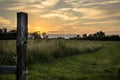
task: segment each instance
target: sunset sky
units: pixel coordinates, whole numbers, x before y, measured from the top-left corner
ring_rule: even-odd
[[[37,31],[50,33],[57,34],[81,34],[85,33],[89,34],[94,33],[98,31],[103,31],[108,34],[120,34],[120,0],[0,0],[0,28],[6,27],[7,28],[10,30],[15,28],[16,26],[16,13],[19,12],[27,12],[29,16],[29,32],[32,32]]]

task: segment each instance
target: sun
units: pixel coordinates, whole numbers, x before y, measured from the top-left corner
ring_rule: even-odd
[[[41,29],[41,27],[40,26],[36,26],[35,29],[36,30],[40,31]]]
[[[49,28],[47,24],[44,25],[40,24],[39,25],[33,24],[29,24],[28,27],[28,32],[32,33],[33,32],[39,32],[41,33],[46,32],[44,33],[49,33],[49,31],[57,30],[58,31],[57,29],[50,26]]]

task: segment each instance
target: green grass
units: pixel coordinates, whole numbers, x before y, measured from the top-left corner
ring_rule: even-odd
[[[12,65],[16,64],[15,55],[16,57],[16,46],[15,41],[0,41],[0,66],[3,65]]]
[[[120,42],[111,42],[85,41],[74,41],[64,40],[56,41],[58,40],[53,41],[43,41],[39,42],[35,41],[29,41],[28,52],[28,69],[29,73],[27,75],[27,79],[30,80],[120,80]],[[0,75],[0,80],[12,80],[15,78],[13,74],[11,78],[10,76],[12,75]],[[58,56],[55,56],[56,55]]]
[[[83,41],[79,41],[63,40],[44,40],[40,42],[34,41],[29,41],[28,50],[28,62],[31,63],[29,62],[33,63],[34,60],[34,63],[39,62],[48,62],[58,58],[71,56],[74,55],[80,54],[88,52],[93,52],[104,47],[104,44],[99,43],[99,42]]]
[[[118,42],[116,43],[112,42],[106,42],[105,47],[98,51],[90,53],[82,54],[74,56],[63,58],[58,59],[54,61],[51,63],[44,63],[36,64],[30,67],[29,69],[28,80],[120,80],[120,51],[120,47],[116,45]]]
[[[44,40],[38,41],[34,40],[30,40],[29,42],[28,40],[28,46],[27,50],[28,56],[28,60],[29,64],[33,63],[44,62],[54,61],[52,60],[63,57],[66,57],[78,54],[89,52],[93,52],[104,47],[104,45],[100,43],[96,42],[86,41],[80,41],[72,40],[74,41],[68,40]],[[15,59],[16,53],[16,46],[15,41],[0,41],[0,65],[15,65],[16,63],[16,57]]]

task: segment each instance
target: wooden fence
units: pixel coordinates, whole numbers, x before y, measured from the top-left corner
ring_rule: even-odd
[[[17,61],[17,65],[15,66],[0,66],[0,74],[16,74],[16,80],[26,80],[26,72],[27,62],[26,57],[27,45],[27,41],[28,27],[28,14],[23,12],[18,12],[17,15],[17,33],[10,33],[12,32],[4,33],[0,33],[0,40],[16,40],[16,47]]]

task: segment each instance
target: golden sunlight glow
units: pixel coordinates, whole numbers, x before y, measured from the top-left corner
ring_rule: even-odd
[[[80,0],[82,1],[76,0],[16,0],[8,1],[10,0],[0,0],[0,8],[2,8],[0,12],[0,28],[7,27],[5,28],[14,29],[12,28],[17,26],[15,25],[17,20],[15,20],[15,14],[20,11],[28,13],[29,17],[28,22],[29,22],[28,29],[29,32],[33,32],[40,31],[41,33],[43,32],[55,34],[81,34],[85,33],[89,34],[90,33],[94,33],[98,31],[103,31],[106,33],[120,34],[120,14],[119,10],[120,4],[119,6],[120,0],[101,0],[103,1],[97,0]],[[5,7],[8,6],[10,7]]]
[[[85,15],[81,18],[89,18],[87,19],[92,18],[92,19],[95,18],[99,18],[100,16],[101,14],[102,16],[102,11],[98,10],[99,9],[89,8],[73,8],[74,11],[79,12],[84,14]]]
[[[8,20],[2,17],[0,17],[0,23],[3,24],[9,24],[12,23]]]
[[[41,31],[41,27],[38,26],[36,27],[35,28],[36,31]]]

